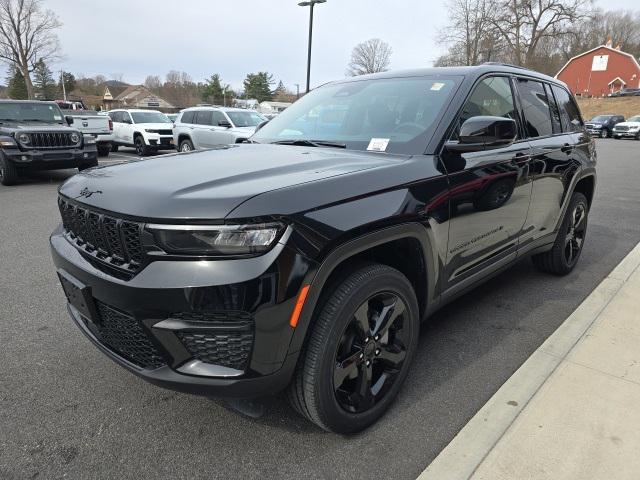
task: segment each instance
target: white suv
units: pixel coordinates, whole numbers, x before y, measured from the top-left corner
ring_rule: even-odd
[[[113,123],[113,130],[112,151],[116,152],[119,146],[130,146],[135,147],[138,155],[143,156],[162,149],[174,149],[172,123],[166,115],[158,111],[152,110],[124,109],[111,110],[108,114]]]
[[[211,148],[221,145],[237,143],[249,138],[255,131],[256,127],[267,120],[264,116],[256,111],[243,109],[221,107],[201,106],[186,109],[180,112],[175,122],[173,133],[173,140],[178,150],[184,152],[199,149]]]

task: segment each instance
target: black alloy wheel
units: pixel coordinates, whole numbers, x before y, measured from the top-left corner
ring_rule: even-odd
[[[418,305],[412,284],[400,271],[388,266],[376,263],[347,266],[337,280],[326,286],[316,306],[307,341],[299,359],[297,368],[288,390],[289,402],[298,412],[325,430],[345,434],[361,431],[381,417],[396,397],[408,373],[411,361],[417,348],[419,327]]]
[[[588,220],[588,202],[585,196],[579,192],[575,192],[572,196],[553,246],[551,250],[531,256],[533,263],[539,270],[557,275],[565,275],[572,271],[578,261],[583,249],[586,236]]]
[[[137,152],[138,156],[144,156],[148,155],[149,151],[149,149],[146,145],[144,139],[141,135],[136,136],[134,143],[135,143],[136,154]]]
[[[580,201],[574,207],[569,218],[569,227],[565,237],[565,249],[564,247],[565,260],[568,266],[573,267],[577,261],[582,249],[583,244],[585,239],[587,219],[587,214],[586,205]]]
[[[393,293],[384,292],[373,295],[357,309],[342,336],[336,353],[333,386],[337,401],[344,410],[354,413],[360,413],[370,409],[383,398],[397,378],[407,354],[407,331],[404,327],[404,317],[406,306],[401,298]]]

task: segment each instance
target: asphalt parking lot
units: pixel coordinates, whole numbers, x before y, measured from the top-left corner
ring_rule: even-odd
[[[243,417],[220,402],[166,391],[150,385],[121,369],[94,348],[69,320],[48,249],[48,234],[57,224],[56,187],[73,171],[45,172],[26,180],[20,186],[0,188],[0,306],[0,478],[297,478],[385,478],[414,479],[515,370],[549,336],[640,239],[640,141],[598,140],[599,178],[585,247],[578,268],[565,279],[540,274],[526,260],[439,312],[421,332],[420,347],[406,386],[387,415],[370,429],[354,437],[340,437],[320,430],[296,415],[281,399],[268,399],[266,415],[256,420]],[[124,149],[103,162],[126,161],[136,153]]]

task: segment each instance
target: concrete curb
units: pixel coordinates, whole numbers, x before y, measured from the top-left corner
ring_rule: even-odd
[[[640,242],[544,343],[524,363],[478,412],[422,473],[417,480],[456,480],[469,479],[545,382],[591,326],[631,275],[640,265]]]

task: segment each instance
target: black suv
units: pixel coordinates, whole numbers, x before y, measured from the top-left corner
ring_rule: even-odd
[[[208,396],[257,397],[286,389],[294,409],[325,429],[343,433],[361,430],[380,417],[402,387],[418,344],[419,324],[440,307],[529,254],[537,268],[561,276],[574,269],[585,241],[587,218],[594,192],[596,151],[567,86],[550,77],[520,68],[492,64],[474,67],[439,68],[361,76],[331,83],[309,93],[257,132],[247,144],[167,156],[90,170],[70,178],[58,191],[62,225],[50,236],[53,258],[68,300],[69,313],[82,332],[112,360],[148,381],[167,388]]]
[[[81,170],[98,165],[95,141],[94,136],[84,136],[77,130],[70,127],[73,122],[73,117],[64,117],[56,102],[0,100],[0,182],[4,185],[12,185],[19,179],[20,175],[29,171],[74,168]]]
[[[601,138],[608,138],[612,136],[615,125],[625,121],[624,115],[599,115],[589,120],[585,125],[588,132]]]

